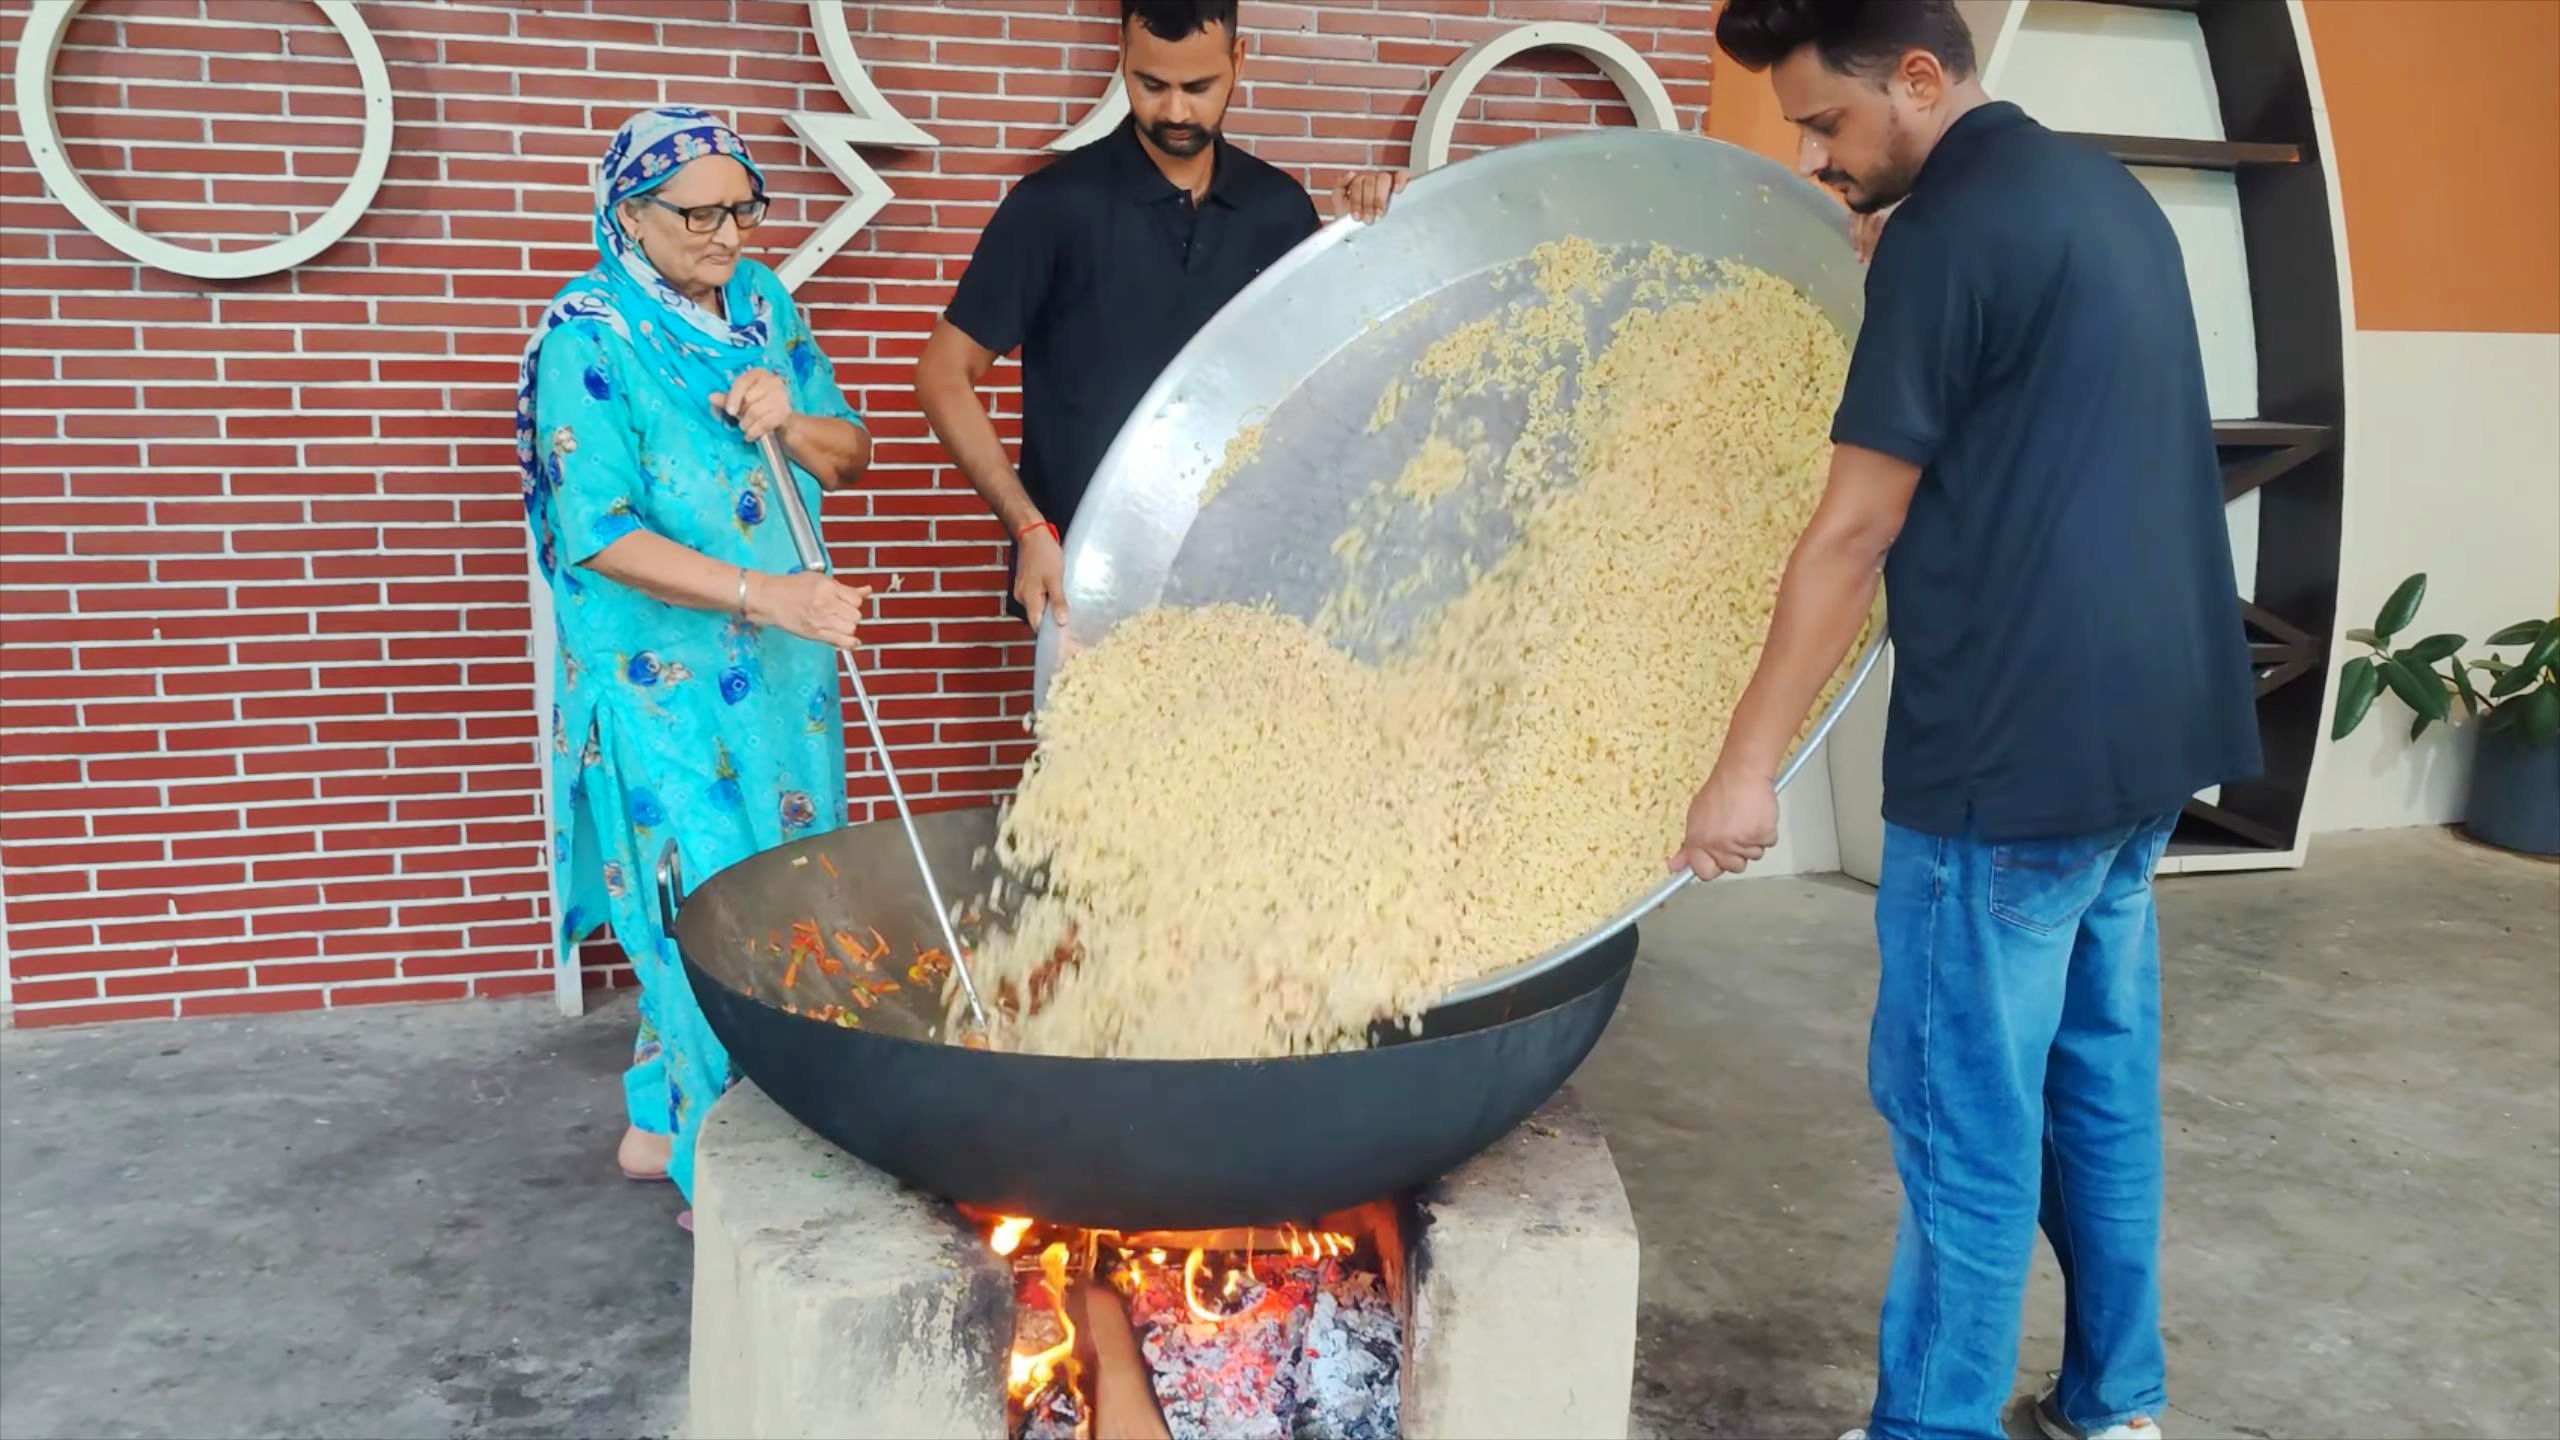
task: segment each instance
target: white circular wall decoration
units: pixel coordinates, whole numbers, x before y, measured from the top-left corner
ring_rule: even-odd
[[[283,240],[245,250],[211,251],[180,246],[145,233],[109,209],[85,184],[64,152],[51,104],[52,71],[67,31],[83,0],[35,0],[18,50],[14,94],[22,132],[37,171],[52,194],[84,227],[124,254],[159,269],[202,279],[241,279],[287,270],[312,258],[345,236],[370,205],[386,172],[394,130],[390,80],[380,51],[353,0],[315,0],[321,13],[346,41],[360,78],[363,106],[361,146],[354,174],[338,198],[311,223]]]
[[[1681,127],[1668,91],[1643,56],[1623,40],[1592,24],[1542,21],[1524,25],[1470,48],[1436,80],[1423,107],[1408,154],[1408,170],[1417,174],[1446,165],[1462,107],[1486,75],[1511,58],[1536,49],[1562,49],[1590,59],[1614,84],[1631,108],[1637,127],[1678,131]]]

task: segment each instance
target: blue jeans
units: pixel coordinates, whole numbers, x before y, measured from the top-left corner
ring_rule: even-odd
[[[1880,1325],[1878,1386],[1869,1428],[1876,1440],[2000,1437],[2000,1413],[2013,1393],[2024,1291],[2040,1222],[2065,1276],[2065,1336],[2057,1406],[2084,1430],[2163,1409],[2166,1363],[2159,1331],[2157,1262],[2162,1190],[2158,929],[2151,881],[2174,816],[2086,836],[1996,843],[1887,826],[1876,918],[1882,965],[1869,1054],[1870,1092],[1890,1130],[1905,1200]]]

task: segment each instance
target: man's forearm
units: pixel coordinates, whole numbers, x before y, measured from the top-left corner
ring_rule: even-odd
[[[967,379],[941,376],[919,383],[919,401],[929,424],[955,464],[1009,532],[1018,535],[1044,518],[1025,490],[974,387]]]
[[[1870,612],[1879,585],[1881,557],[1871,546],[1815,529],[1801,538],[1784,572],[1767,642],[1726,734],[1716,768],[1756,779],[1775,780],[1811,707],[1857,637]]]

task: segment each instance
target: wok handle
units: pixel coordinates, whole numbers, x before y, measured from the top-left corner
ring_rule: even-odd
[[[681,858],[677,841],[670,837],[656,866],[657,891],[662,931],[673,944],[677,914],[685,897]]]
[[[901,822],[926,893],[978,1032],[985,1033],[990,1027],[949,912],[925,853],[911,810],[872,701],[852,651],[839,651],[843,668],[871,736],[872,746]],[[769,433],[760,440],[761,452],[803,568],[820,574],[832,572],[813,521],[801,499],[789,465],[776,435]]]

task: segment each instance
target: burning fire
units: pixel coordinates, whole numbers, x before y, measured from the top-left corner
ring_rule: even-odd
[[[1303,1235],[1293,1225],[1283,1230],[1287,1252],[1293,1258],[1337,1258],[1350,1256],[1357,1247],[1353,1236],[1337,1232],[1306,1231]]]
[[[1292,1259],[1348,1258],[1358,1250],[1358,1241],[1351,1234],[1286,1225],[1275,1231],[1256,1228],[1189,1235],[1169,1234],[1161,1238],[1202,1240],[1210,1243],[1183,1246],[1184,1289],[1194,1317],[1206,1323],[1230,1317],[1234,1301],[1251,1282],[1250,1265],[1256,1253],[1284,1253]],[[1172,1252],[1152,1235],[1129,1236],[1119,1231],[1045,1226],[1030,1217],[980,1214],[977,1218],[988,1227],[988,1246],[994,1254],[1012,1259],[1034,1237],[1051,1241],[1039,1262],[1045,1272],[1051,1250],[1064,1250],[1069,1266],[1079,1278],[1104,1274],[1125,1294],[1144,1282],[1148,1266],[1170,1267]],[[1222,1267],[1209,1294],[1229,1304],[1223,1311],[1202,1299],[1202,1277],[1209,1273],[1213,1251],[1242,1262]],[[1101,1265],[1102,1251],[1109,1249],[1119,1263],[1116,1270]]]
[[[1032,1355],[1012,1354],[1006,1393],[1016,1402],[1024,1401],[1050,1385],[1063,1364],[1066,1389],[1080,1398],[1081,1366],[1073,1354],[1078,1332],[1068,1308],[1068,1247],[1062,1242],[1052,1242],[1042,1251],[1039,1264],[1048,1288],[1052,1308],[1064,1334],[1060,1343]],[[1027,1219],[1012,1235],[1016,1244],[1029,1225]],[[1010,1255],[1012,1246],[997,1245],[997,1253]]]
[[[973,1215],[986,1230],[990,1250],[1023,1268],[1025,1244],[1038,1244],[1036,1264],[1064,1339],[1036,1352],[1015,1351],[1010,1358],[1007,1392],[1012,1401],[1026,1406],[1048,1391],[1065,1393],[1080,1414],[1088,1401],[1081,1388],[1082,1366],[1074,1354],[1078,1333],[1068,1305],[1072,1282],[1101,1276],[1125,1297],[1140,1294],[1156,1273],[1170,1277],[1173,1250],[1182,1250],[1180,1298],[1193,1324],[1216,1326],[1238,1319],[1260,1297],[1253,1268],[1256,1254],[1284,1254],[1292,1260],[1348,1259],[1359,1247],[1352,1234],[1286,1225],[1276,1231],[1254,1228],[1210,1232],[1127,1235],[1119,1231],[1046,1226],[1028,1216]]]
[[[962,1206],[962,1212],[1013,1272],[1016,1329],[1007,1369],[1007,1434],[1019,1440],[1085,1440],[1109,1434],[1227,1433],[1252,1416],[1277,1415],[1286,1434],[1292,1407],[1313,1402],[1327,1415],[1384,1417],[1385,1433],[1394,1433],[1401,1330],[1383,1247],[1394,1217],[1376,1205],[1329,1218],[1358,1232],[1292,1225],[1156,1231],[1077,1228]]]

